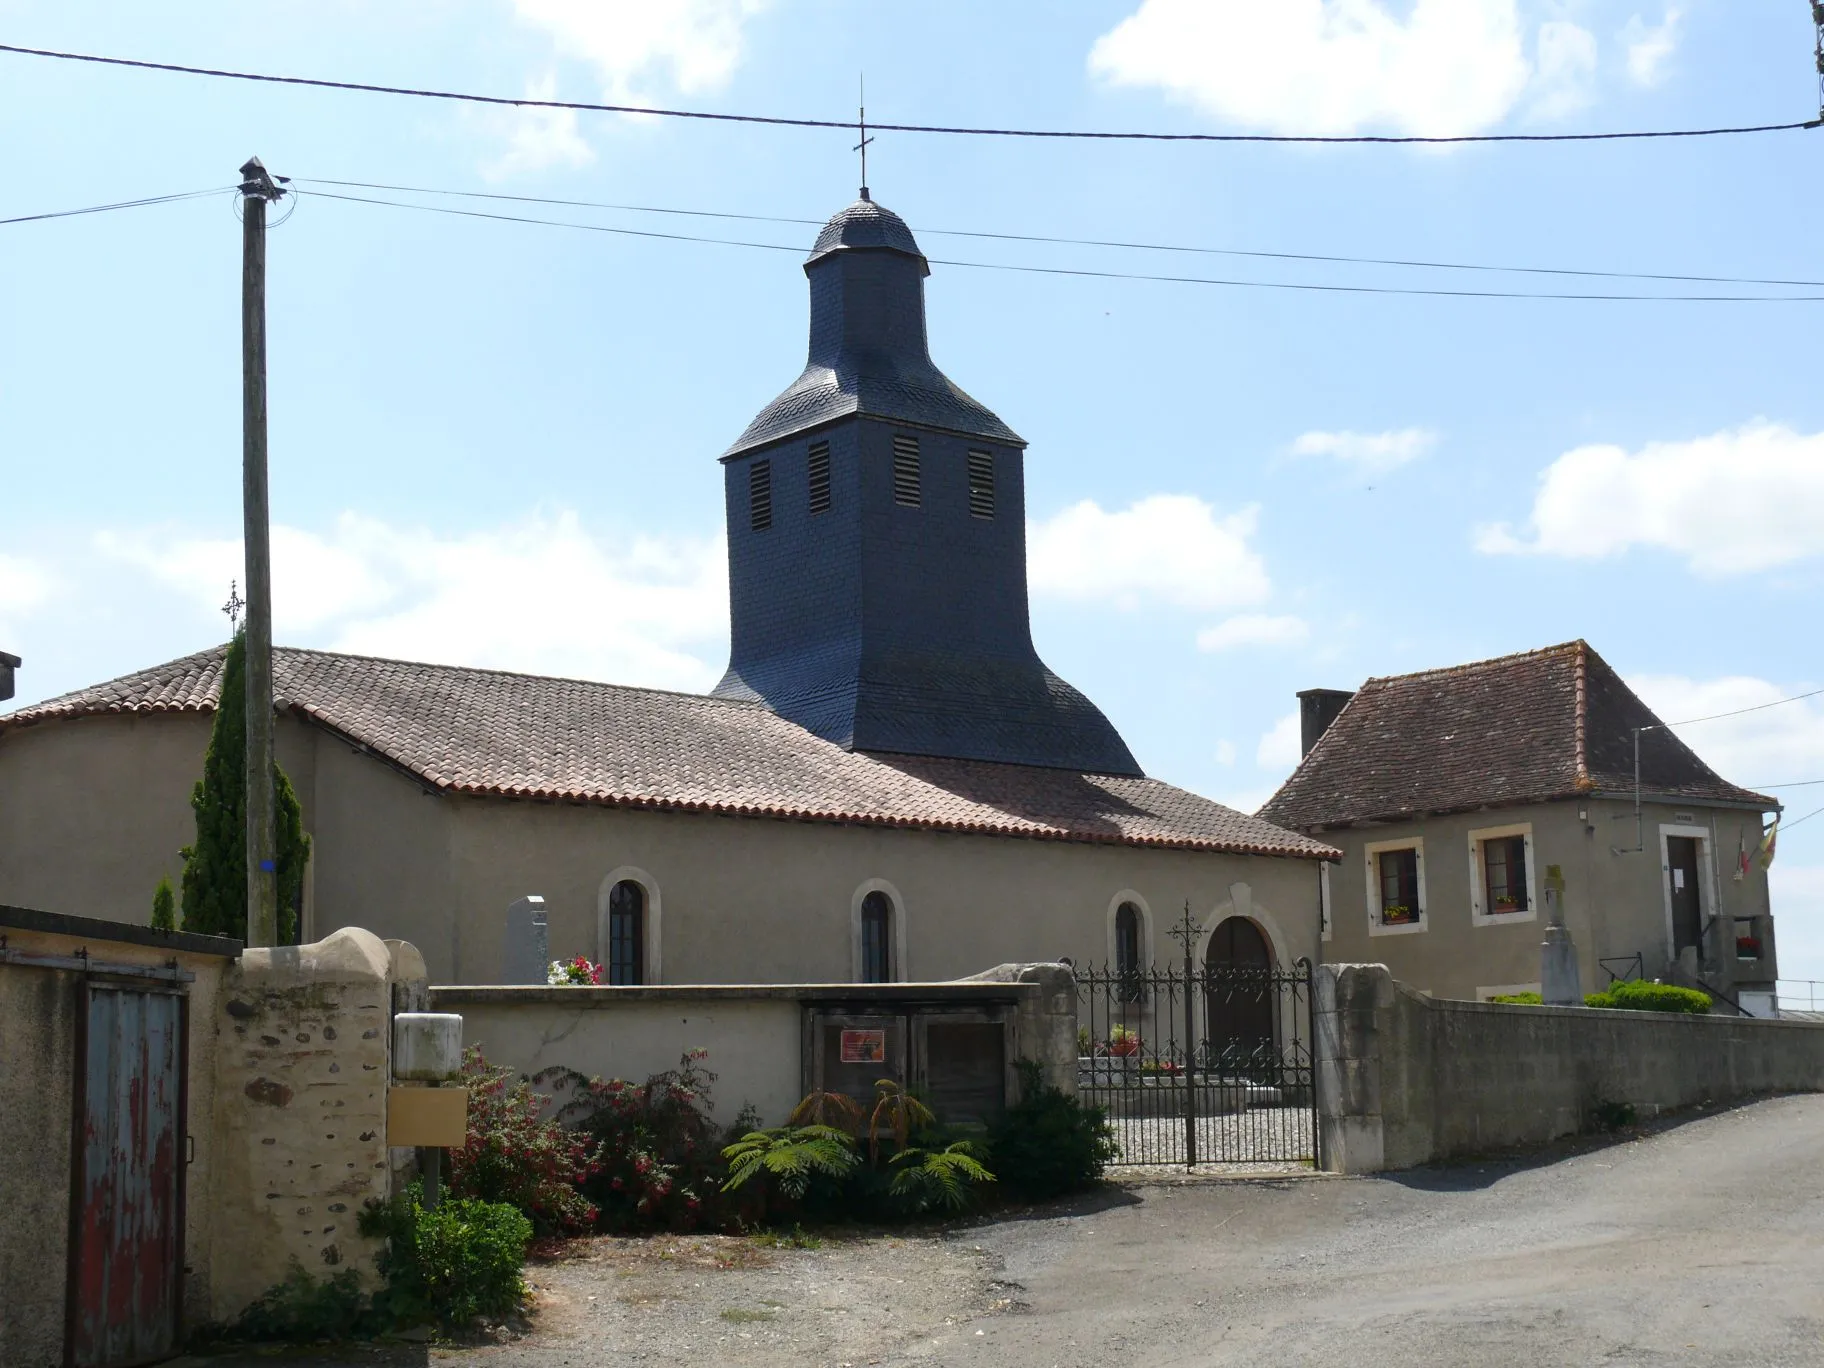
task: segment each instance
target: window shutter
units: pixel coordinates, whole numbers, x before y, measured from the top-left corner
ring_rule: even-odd
[[[917,508],[921,502],[919,450],[917,437],[896,433],[893,438],[893,482],[895,504]]]
[[[810,445],[808,465],[809,510],[812,515],[829,511],[832,503],[831,487],[830,454],[828,442],[821,441]]]
[[[976,518],[993,519],[995,512],[994,475],[994,461],[992,453],[986,451],[970,450],[967,455],[967,467],[970,514]]]
[[[772,521],[772,494],[770,460],[761,460],[753,463],[750,469],[749,491],[750,497],[750,526],[755,532],[769,529]]]

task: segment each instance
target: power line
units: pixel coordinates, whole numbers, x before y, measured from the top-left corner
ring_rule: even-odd
[[[932,265],[1047,275],[1223,287],[1366,295],[1594,302],[1824,302],[1824,295],[1712,295],[1563,293],[1468,290],[1277,281],[1157,274],[974,261],[928,257]],[[319,191],[303,192],[319,198],[486,220],[646,238],[798,253],[804,250],[801,244],[778,244],[540,218]]]
[[[935,228],[919,226],[918,234],[1004,241],[1339,264],[1689,283],[1751,285],[1775,287],[1824,288],[1824,280],[1778,279],[1537,267],[1223,248],[1127,241]],[[299,177],[299,183],[614,211],[820,227],[825,220],[542,197],[430,187]]]
[[[214,189],[151,197],[134,200],[0,219],[0,226],[57,219],[188,200],[223,193],[225,188]]]
[[[1676,722],[1659,724],[1662,727],[1671,728],[1746,714],[1817,696],[1824,693],[1824,688],[1819,688],[1805,693],[1760,704],[1720,713]],[[1642,728],[1641,730],[1651,730],[1654,728]]]
[[[1824,807],[1820,807],[1802,817],[1789,822],[1779,823],[1782,835],[1788,832],[1793,828],[1824,812]]]
[[[1486,143],[1553,143],[1708,137],[1790,131],[1820,127],[1823,118],[1797,122],[1687,129],[1556,134],[1488,134],[1445,136],[1395,135],[1280,135],[1053,130],[881,123],[868,125],[877,131],[1022,138],[1121,141],[1352,145],[1428,145]],[[228,70],[0,44],[0,52],[79,62],[226,79],[503,106],[615,113],[785,127],[853,130],[856,121],[797,118],[499,96]]]
[[[1808,781],[1796,781],[1779,784],[1760,784],[1749,786],[1755,790],[1760,791],[1797,787],[1804,787],[1824,784],[1824,779],[1815,779]]]

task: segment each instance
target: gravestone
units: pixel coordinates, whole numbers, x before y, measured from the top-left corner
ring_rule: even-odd
[[[518,899],[507,908],[503,941],[500,982],[504,984],[546,984],[550,963],[546,906],[541,895],[529,895]]]

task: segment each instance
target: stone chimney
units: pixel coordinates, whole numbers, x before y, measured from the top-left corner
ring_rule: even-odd
[[[0,701],[11,699],[15,693],[15,682],[14,671],[23,663],[19,657],[0,651]]]
[[[1301,736],[1301,757],[1308,754],[1354,696],[1353,691],[1317,688],[1301,691],[1296,694],[1300,704]]]

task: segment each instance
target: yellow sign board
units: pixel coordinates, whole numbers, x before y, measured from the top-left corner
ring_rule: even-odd
[[[461,1148],[466,1140],[468,1090],[459,1088],[427,1087],[392,1087],[388,1089],[387,1144],[391,1147],[420,1147]]]

